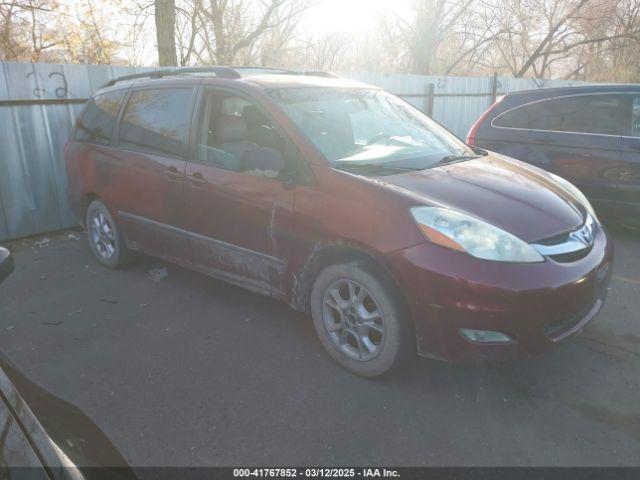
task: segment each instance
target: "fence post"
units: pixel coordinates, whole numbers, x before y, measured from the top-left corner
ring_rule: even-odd
[[[434,98],[434,94],[435,86],[432,82],[426,85],[425,92],[425,106],[424,111],[431,119],[433,116]]]
[[[496,101],[497,99],[498,77],[498,72],[494,70],[492,81],[491,103],[492,106]]]

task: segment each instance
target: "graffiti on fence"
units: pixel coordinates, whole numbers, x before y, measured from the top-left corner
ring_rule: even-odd
[[[57,98],[66,98],[68,93],[68,85],[66,77],[63,72],[55,71],[48,74],[48,81],[40,72],[32,71],[26,75],[27,80],[31,80],[34,83],[33,94],[36,98],[44,98],[50,91],[42,85],[53,83],[51,87],[53,89],[51,93]]]

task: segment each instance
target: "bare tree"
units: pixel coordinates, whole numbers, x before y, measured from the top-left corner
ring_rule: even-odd
[[[496,40],[507,31],[509,27],[498,22],[493,6],[483,1],[465,0],[460,1],[446,0],[414,0],[408,14],[398,14],[382,23],[382,27],[378,33],[387,39],[385,50],[392,51],[391,55],[397,59],[396,68],[403,68],[415,74],[449,74],[471,70]]]
[[[17,0],[9,2],[0,2],[0,57],[6,60],[23,61],[38,61],[44,52],[55,47],[60,43],[56,33],[47,22],[47,13],[52,12],[56,7],[56,3],[49,0]]]
[[[420,0],[416,2],[414,21],[406,26],[410,33],[410,47],[412,63],[412,69],[413,73],[432,74],[436,72],[438,51],[442,43],[445,42],[461,19],[467,15],[473,0],[452,1],[442,0]]]
[[[183,1],[177,8],[176,25],[176,41],[178,52],[178,61],[181,66],[189,65],[194,58],[201,59],[202,54],[205,49],[203,43],[198,41],[202,26],[200,21],[201,17],[202,0]]]
[[[16,0],[12,1],[0,1],[0,60],[90,63],[118,63],[118,53],[121,46],[115,39],[115,24],[109,21],[108,8],[119,9],[121,0],[101,0],[100,8],[96,8],[96,0],[83,0],[72,3],[68,3],[57,0]]]
[[[275,12],[275,17],[272,22],[274,26],[266,31],[249,47],[244,50],[238,60],[242,63],[255,64],[260,66],[293,67],[301,63],[297,56],[302,49],[302,43],[300,39],[300,18],[303,12],[298,15],[290,15],[286,9]]]
[[[176,9],[175,0],[155,0],[155,8],[154,15],[156,28],[156,32],[159,66],[177,66],[175,25],[176,23]]]
[[[485,75],[493,71],[519,77],[566,78],[582,80],[636,82],[640,80],[640,0],[398,0],[405,8],[391,8],[366,30],[344,31],[326,30],[311,34],[306,27],[305,16],[320,0],[75,0],[0,0],[0,60],[148,64],[155,54],[154,37],[156,41],[160,65],[233,64],[350,71],[403,72],[440,75]]]
[[[333,70],[337,69],[340,59],[341,54],[343,53],[344,45],[348,43],[348,38],[346,34],[338,32],[334,32],[319,36],[319,37],[308,41],[306,48],[307,65],[305,67],[315,70]]]
[[[201,36],[211,62],[219,64],[233,64],[239,56],[242,51],[253,48],[268,33],[287,25],[294,25],[309,8],[315,4],[318,0],[264,0],[256,2],[245,0],[203,0],[203,6],[200,12],[200,18],[202,23]],[[281,29],[280,32],[287,32],[287,29]]]
[[[599,7],[600,11],[598,20],[580,26],[585,33],[585,40],[596,40],[584,44],[571,53],[575,63],[574,69],[565,74],[565,78],[586,79],[600,81],[609,81],[613,80],[631,82],[640,80],[640,2],[633,0],[618,0],[614,2],[603,2]],[[597,41],[603,38],[607,40]]]
[[[505,0],[499,4],[503,12],[508,12],[504,19],[510,26],[508,32],[496,45],[510,74],[516,77],[531,75],[538,77],[549,77],[552,72],[568,72],[566,76],[576,75],[585,67],[581,64],[585,59],[589,50],[598,51],[617,41],[638,38],[638,25],[630,26],[625,30],[607,27],[611,24],[610,14],[618,11],[620,0],[549,0],[542,2],[531,0]]]
[[[119,7],[118,0],[112,0],[104,1],[100,4],[102,8],[96,8],[95,0],[84,0],[76,3],[73,9],[68,9],[58,13],[55,23],[57,31],[65,33],[60,37],[58,49],[54,52],[50,52],[51,60],[75,63],[107,64],[120,63],[118,56],[121,46],[119,42],[114,39],[113,25],[109,20],[105,7],[108,5],[114,7]]]
[[[618,67],[631,72],[638,59],[633,53],[638,45],[638,13],[640,2],[635,0],[414,0],[408,14],[395,16],[385,21],[378,35],[386,39],[385,47],[380,56],[395,59],[392,63],[394,69],[423,74],[479,74],[494,71],[507,73],[516,77],[531,76],[547,78],[553,75],[569,78],[594,77],[594,70],[603,71],[599,64],[616,61]],[[605,69],[607,76],[618,75]]]
[[[206,64],[228,64],[243,63],[257,65],[282,60],[291,46],[290,42],[297,34],[298,23],[306,11],[321,0],[137,0],[128,11],[135,11],[137,29],[145,25],[153,8],[156,22],[156,34],[161,65],[175,64],[186,65],[195,63]],[[175,61],[170,57],[175,48]],[[172,37],[175,43],[169,46]],[[173,25],[173,38],[170,33]]]

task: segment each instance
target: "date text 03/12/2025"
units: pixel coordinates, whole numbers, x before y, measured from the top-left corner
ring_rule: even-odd
[[[245,477],[268,478],[355,478],[359,477],[364,478],[399,478],[400,474],[397,470],[384,468],[362,468],[358,469],[352,468],[306,468],[302,469],[292,468],[239,468],[233,470],[233,477],[240,478]]]

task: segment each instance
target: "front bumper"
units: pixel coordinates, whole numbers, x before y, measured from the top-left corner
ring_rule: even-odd
[[[612,271],[613,246],[603,228],[598,228],[593,247],[585,257],[575,261],[564,263],[548,259],[544,262],[531,264],[510,264],[485,261],[429,243],[425,243],[386,255],[388,264],[405,293],[409,310],[414,322],[419,354],[451,361],[501,360],[540,353],[550,346],[579,331],[596,316],[603,305]],[[479,343],[470,341],[461,334],[460,329],[487,330],[505,333],[514,341],[504,343]]]

